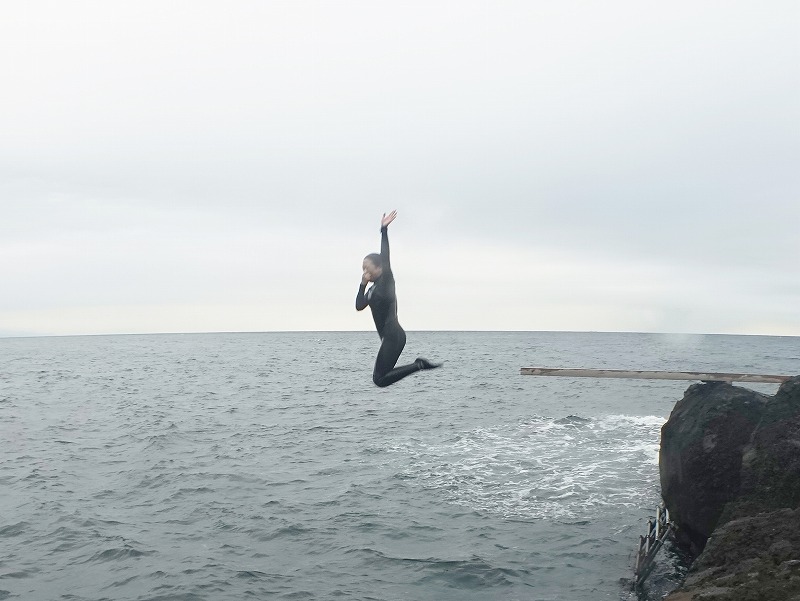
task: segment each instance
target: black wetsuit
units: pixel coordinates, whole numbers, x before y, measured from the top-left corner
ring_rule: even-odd
[[[390,263],[387,227],[381,227],[381,247],[382,275],[373,282],[373,286],[367,291],[365,283],[360,285],[355,303],[358,312],[370,305],[377,331],[382,341],[376,360],[373,375],[373,382],[380,387],[388,386],[423,368],[418,362],[397,367],[395,365],[406,343],[406,333],[400,325],[397,316],[397,302],[394,279]]]

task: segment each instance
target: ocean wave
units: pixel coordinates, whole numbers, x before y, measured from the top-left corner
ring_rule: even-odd
[[[364,564],[373,566],[382,565],[389,569],[401,567],[405,573],[411,567],[410,572],[417,576],[413,584],[417,586],[435,582],[448,588],[473,590],[485,587],[511,586],[521,575],[521,570],[496,566],[484,559],[475,555],[462,559],[450,559],[435,557],[398,556],[367,547],[347,550],[346,555],[358,555]]]
[[[125,544],[120,547],[113,547],[97,552],[81,563],[101,563],[111,561],[133,559],[154,554],[156,552],[151,550],[145,551],[140,550],[129,544]]]
[[[30,523],[25,521],[21,521],[14,524],[7,525],[0,528],[0,537],[4,538],[8,538],[18,536],[23,534],[29,529]]]

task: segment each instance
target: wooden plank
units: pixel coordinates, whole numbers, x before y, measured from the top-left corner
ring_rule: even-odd
[[[648,371],[613,370],[605,369],[544,368],[533,367],[524,367],[520,369],[521,375],[572,377],[612,378],[644,379],[689,380],[736,382],[771,383],[782,383],[788,380],[793,376],[779,375],[749,374],[733,373],[693,372]]]

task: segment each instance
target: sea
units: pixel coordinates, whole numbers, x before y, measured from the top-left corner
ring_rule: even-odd
[[[660,553],[658,567],[643,591],[632,590],[634,551],[660,501],[658,462],[660,428],[691,382],[520,376],[520,367],[566,367],[799,374],[800,337],[540,332],[410,332],[400,364],[422,356],[445,364],[439,369],[417,373],[386,389],[373,386],[370,375],[379,340],[375,332],[234,333],[0,338],[0,598],[29,601],[420,600],[626,601],[661,598],[686,572],[679,553],[668,548]],[[772,395],[778,385],[748,385]]]

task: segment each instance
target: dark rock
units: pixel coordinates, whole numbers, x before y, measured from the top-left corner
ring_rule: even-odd
[[[752,439],[744,448],[739,493],[736,499],[725,508],[723,520],[733,519],[779,508],[800,508],[800,377],[795,377],[783,384],[776,395],[772,397],[766,407]]]
[[[717,528],[704,550],[692,567],[684,585],[680,590],[667,597],[667,601],[711,599],[719,601],[800,601],[800,513],[800,509],[783,509],[731,521]]]
[[[691,386],[676,405],[661,432],[660,468],[662,495],[673,521],[678,527],[679,541],[688,546],[695,556],[701,551],[715,527],[726,504],[739,495],[743,452],[763,414],[769,397],[751,390],[724,383],[704,383]]]
[[[696,548],[705,547],[692,566],[682,587],[667,597],[667,601],[800,601],[800,379],[800,375],[784,383],[773,398],[725,384],[690,386],[662,430],[661,480],[663,496],[672,516],[689,534],[688,538]],[[703,511],[704,502],[710,505]]]

